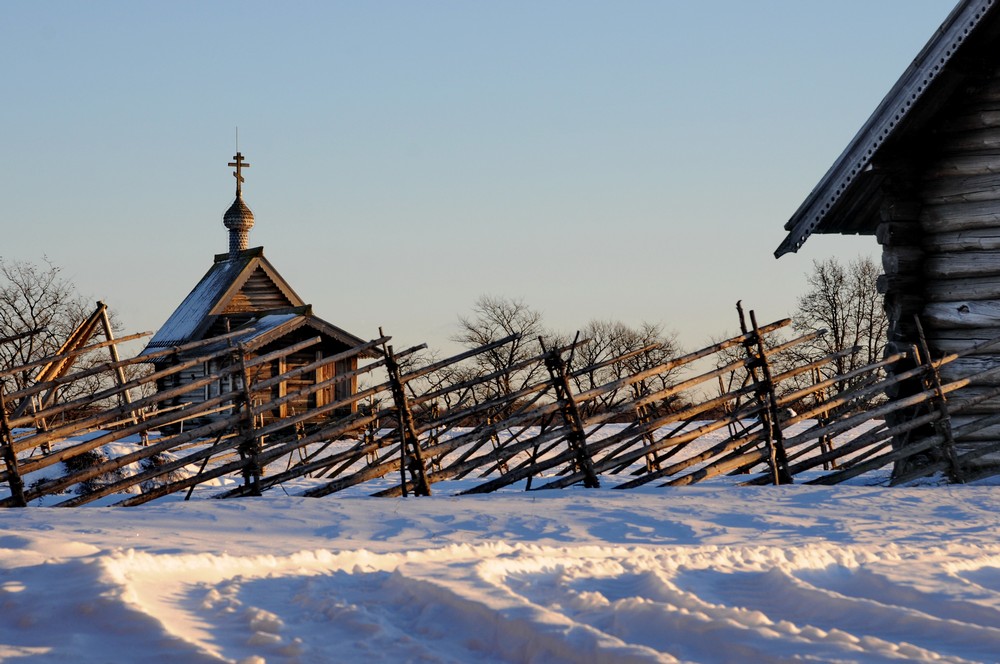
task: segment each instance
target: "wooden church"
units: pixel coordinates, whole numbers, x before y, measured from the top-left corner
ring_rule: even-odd
[[[143,354],[246,329],[248,333],[233,339],[254,355],[261,355],[319,336],[322,342],[256,369],[254,379],[263,380],[365,344],[363,340],[318,317],[265,257],[262,247],[248,248],[249,231],[254,226],[254,216],[242,198],[243,169],[250,166],[239,151],[230,166],[235,168],[236,198],[222,218],[229,235],[228,253],[216,255],[212,266],[147,344]],[[265,416],[264,421],[294,414],[344,398],[355,392],[357,386],[355,378],[281,406],[279,411]],[[357,369],[356,357],[279,384],[270,396],[276,398]],[[157,385],[159,390],[168,389],[215,374],[220,367],[211,362],[198,368],[175,374],[165,383]],[[225,385],[222,380],[186,394],[178,400],[195,404],[232,389],[232,374],[228,374]],[[181,362],[189,358],[173,354],[168,363]],[[159,370],[169,365],[162,363],[154,366]],[[204,353],[201,348],[190,354]]]
[[[1000,336],[1000,2],[993,0],[961,0],[787,224],[788,235],[775,252],[776,257],[798,250],[811,234],[873,234],[881,245],[884,273],[878,281],[890,322],[889,353],[919,342],[915,315],[919,317],[933,356],[963,350]],[[943,367],[942,378],[951,382],[1000,365],[1000,346],[991,346]],[[966,450],[982,448],[1000,441],[1000,427],[988,427],[957,443]],[[985,414],[1000,414],[1000,399],[992,398],[951,418],[955,426]],[[950,396],[952,400],[983,394],[1000,385],[999,371]],[[987,455],[981,462],[995,464],[999,459]]]

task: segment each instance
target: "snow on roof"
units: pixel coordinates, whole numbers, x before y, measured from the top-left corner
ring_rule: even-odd
[[[215,263],[157,332],[144,349],[143,354],[157,349],[181,344],[190,340],[215,305],[253,257],[249,256],[241,256],[236,259],[220,261]]]
[[[305,320],[305,316],[299,312],[290,312],[290,313],[266,315],[258,319],[252,321],[247,325],[253,328],[247,335],[240,336],[235,339],[236,342],[252,345],[268,336],[274,331],[297,319]]]

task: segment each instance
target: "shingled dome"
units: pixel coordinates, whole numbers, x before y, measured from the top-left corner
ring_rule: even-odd
[[[242,199],[241,197],[237,197],[231,206],[225,213],[223,218],[224,224],[229,230],[248,230],[254,226],[254,216],[252,212]]]
[[[249,232],[254,224],[254,217],[252,212],[244,202],[239,194],[236,199],[224,215],[223,220],[225,227],[230,230],[229,241],[229,255],[234,255],[239,252],[247,250],[249,246]]]

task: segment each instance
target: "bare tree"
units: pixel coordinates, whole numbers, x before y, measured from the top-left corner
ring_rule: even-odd
[[[463,378],[473,375],[495,375],[485,383],[485,391],[477,396],[480,400],[511,395],[542,377],[545,369],[539,362],[511,371],[507,371],[510,367],[539,353],[540,349],[537,339],[548,335],[544,328],[541,313],[531,308],[523,300],[485,295],[478,298],[473,307],[472,315],[459,317],[460,332],[451,339],[470,349],[480,347],[517,333],[521,337],[477,356],[469,362],[470,371]]]
[[[72,284],[62,277],[61,270],[46,259],[40,264],[0,258],[0,337],[12,337],[34,330],[41,330],[37,333],[0,345],[0,368],[10,369],[56,353],[75,328],[87,315],[87,304],[76,292]],[[26,371],[13,375],[17,389],[23,388],[31,382],[32,372]]]
[[[876,284],[880,269],[870,257],[859,257],[845,265],[835,258],[814,262],[812,272],[807,275],[808,291],[799,299],[798,308],[792,320],[796,331],[804,332],[816,329],[827,329],[827,334],[801,348],[800,358],[814,359],[834,353],[847,352],[822,371],[824,379],[839,376],[880,360],[883,356],[887,341],[888,322]],[[853,388],[853,382],[845,379],[837,382],[836,391],[841,392]]]
[[[619,321],[603,320],[591,320],[581,332],[581,338],[590,340],[589,344],[579,347],[574,353],[573,366],[586,370],[574,376],[574,383],[577,390],[582,392],[603,385],[657,366],[681,353],[674,333],[664,333],[660,325],[645,322],[634,328]],[[612,407],[620,403],[668,387],[675,372],[667,371],[623,389],[617,389],[605,393],[598,399],[587,404],[587,412],[598,412]],[[595,366],[638,351],[643,351],[623,360],[599,368]]]
[[[73,284],[63,277],[61,269],[45,259],[39,264],[26,261],[0,258],[0,338],[20,337],[0,345],[0,369],[8,370],[56,354],[80,323],[84,321],[93,310],[94,304],[78,294]],[[108,384],[109,377],[95,376],[89,379],[60,388],[59,395],[66,399],[93,392]],[[32,384],[38,368],[18,372],[8,377],[13,384],[5,386],[12,390],[22,389]],[[108,361],[108,355],[105,351],[77,358],[76,366],[81,368]],[[111,312],[112,328],[117,331],[119,325]],[[18,336],[36,330],[35,334]]]

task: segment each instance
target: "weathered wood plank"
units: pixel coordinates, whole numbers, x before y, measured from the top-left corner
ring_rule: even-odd
[[[928,256],[924,264],[924,273],[931,278],[953,278],[982,277],[1000,275],[1000,251],[964,251],[944,253]]]
[[[1000,148],[1000,129],[996,125],[984,124],[982,126],[960,130],[954,128],[943,136],[940,146],[941,151],[946,154],[957,154],[962,155],[980,153],[978,152],[996,153]],[[980,120],[991,116],[979,115]]]
[[[950,382],[981,373],[995,367],[1000,367],[1000,355],[992,354],[983,354],[981,355],[973,355],[956,359],[947,365],[940,367],[939,371],[943,379]],[[979,385],[993,385],[1000,384],[1000,375],[981,378],[973,383]]]
[[[1000,173],[1000,152],[986,152],[980,153],[946,156],[936,160],[924,171],[925,178],[948,177],[957,176],[961,177],[983,175],[994,173]]]
[[[994,201],[1000,198],[1000,176],[996,173],[988,173],[983,175],[943,177],[943,176],[926,178],[921,185],[921,196],[925,204],[939,204],[969,202]]]
[[[921,227],[917,220],[920,216],[917,211],[911,220],[901,221],[884,221],[878,224],[875,234],[877,242],[884,246],[919,246],[923,235]]]
[[[1000,318],[1000,301],[992,300],[975,301],[971,300],[946,302],[933,302],[926,305],[921,316],[929,328],[941,329],[956,328],[974,329],[983,328],[992,329]]]
[[[920,219],[921,224],[925,231],[934,233],[989,228],[1000,226],[1000,208],[993,201],[981,201],[932,205],[925,206],[921,212]]]
[[[1000,127],[1000,104],[986,102],[973,110],[955,115],[945,120],[941,127],[943,133],[947,134]]]
[[[977,301],[988,300],[1000,300],[1000,275],[993,276],[971,277],[948,279],[938,279],[928,280],[922,289],[928,302],[959,302],[969,300]]]
[[[966,449],[974,449],[979,442],[1000,440],[1000,423],[988,426],[979,428],[963,433],[959,439]],[[982,414],[964,414],[952,416],[952,422],[956,430],[960,431],[963,427],[967,428],[974,423],[982,420]],[[994,411],[991,414],[998,412]]]
[[[935,352],[942,353],[964,353],[972,355],[987,355],[1000,353],[1000,342],[986,347],[978,346],[996,337],[999,330],[993,330],[982,332],[975,330],[961,330],[965,332],[975,332],[975,338],[959,339],[928,335],[928,343]],[[956,330],[935,331],[935,334],[942,334]]]
[[[1000,250],[1000,227],[988,227],[972,230],[965,230],[943,233],[927,233],[923,236],[922,245],[926,252],[935,254],[940,253],[983,250]]]
[[[886,275],[909,274],[918,273],[924,261],[925,253],[922,248],[910,245],[904,246],[884,246],[882,253],[883,269]]]

